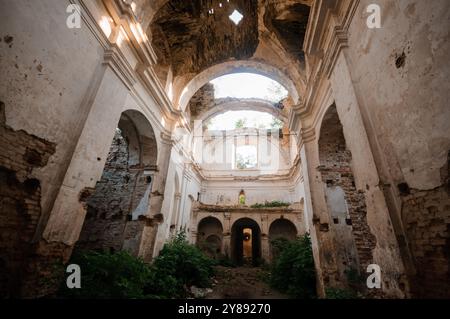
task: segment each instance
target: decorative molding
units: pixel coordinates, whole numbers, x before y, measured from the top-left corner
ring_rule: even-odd
[[[166,132],[162,131],[160,134],[161,140],[162,143],[166,145],[173,146],[174,141],[172,139],[172,134],[171,136],[170,132]]]
[[[106,36],[103,32],[91,13],[87,7],[85,3],[86,0],[70,0],[70,3],[73,4],[79,5],[82,9],[81,11],[81,15],[82,19],[91,32],[95,37],[102,47],[105,49],[109,48],[110,44],[110,42]]]
[[[115,44],[110,46],[110,48],[105,50],[103,64],[110,66],[121,80],[126,85],[129,90],[132,90],[133,86],[136,82],[136,78],[135,77],[134,72],[131,67],[122,53]]]
[[[296,106],[291,111],[289,117],[290,127],[297,130],[300,122],[305,119],[311,116],[322,105],[317,103],[318,93],[329,79],[333,71],[341,51],[348,46],[348,40],[347,36],[350,25],[357,10],[360,0],[316,0],[313,5],[305,38],[304,48],[308,59],[315,59],[315,68],[311,70],[304,98],[304,103]],[[300,129],[302,137],[306,141],[310,141],[315,135],[309,127]],[[314,124],[310,127],[315,127],[318,118],[314,118]]]
[[[150,95],[155,99],[156,103],[160,106],[163,113],[169,120],[174,121],[181,117],[181,111],[174,109],[172,104],[153,69],[153,68],[148,66],[144,64],[139,64],[136,70],[138,75],[140,76],[141,82],[147,90],[151,93]]]
[[[133,48],[143,63],[149,66],[157,63],[157,56],[146,37],[145,31],[141,29],[142,33],[137,35],[134,33],[140,32],[138,28],[140,24],[135,15],[130,5],[120,0],[102,0],[109,13],[116,24],[122,26],[131,42]],[[142,40],[136,36],[143,36]],[[131,26],[134,26],[135,30],[133,30]]]
[[[178,120],[181,116],[181,112],[174,108],[152,67],[157,61],[157,56],[143,32],[143,39],[138,39],[135,33],[140,31],[133,31],[131,27],[133,25],[137,28],[138,22],[130,6],[121,0],[101,0],[116,25],[122,27],[126,34],[129,40],[129,46],[139,62],[135,72],[132,68],[130,64],[121,50],[116,44],[112,44],[110,40],[105,35],[86,4],[87,0],[70,0],[71,3],[80,5],[82,9],[82,18],[93,35],[105,50],[105,63],[113,66],[114,71],[131,91],[135,83],[140,79],[141,83],[160,108],[165,117],[170,121]]]

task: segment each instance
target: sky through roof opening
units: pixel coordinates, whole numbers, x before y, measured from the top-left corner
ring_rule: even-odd
[[[237,73],[235,74],[230,74],[219,77],[210,82],[214,85],[216,99],[229,97],[236,98],[250,98],[263,99],[275,103],[277,103],[284,99],[288,96],[288,91],[279,83],[267,77],[261,75],[249,73]]]
[[[232,130],[246,128],[271,129],[279,129],[283,127],[283,122],[278,119],[271,114],[257,111],[228,111],[228,112],[218,115],[210,119],[206,122],[206,126],[208,130]]]

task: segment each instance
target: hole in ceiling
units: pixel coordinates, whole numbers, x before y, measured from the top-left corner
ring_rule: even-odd
[[[238,25],[243,18],[244,17],[238,10],[234,10],[234,12],[229,16],[230,20],[231,20],[236,24],[234,25]]]

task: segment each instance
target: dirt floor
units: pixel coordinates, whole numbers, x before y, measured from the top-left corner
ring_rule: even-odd
[[[216,274],[214,281],[213,292],[208,295],[205,299],[287,299],[289,297],[271,288],[264,280],[269,277],[267,272],[260,268],[247,266],[234,268],[218,266],[216,269]]]

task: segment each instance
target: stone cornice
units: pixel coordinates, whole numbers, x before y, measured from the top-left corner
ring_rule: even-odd
[[[194,210],[197,212],[211,212],[218,213],[222,212],[232,214],[238,213],[243,214],[253,213],[272,214],[299,214],[303,212],[301,210],[290,207],[253,208],[246,206],[237,206],[215,205],[209,205],[200,203]]]
[[[124,30],[129,41],[129,47],[139,62],[135,71],[122,52],[121,48],[111,42],[105,35],[89,8],[91,4],[87,5],[87,0],[70,0],[71,3],[80,5],[82,9],[82,16],[83,20],[89,29],[104,49],[105,53],[104,63],[113,66],[113,70],[131,91],[136,82],[140,81],[148,93],[155,101],[168,121],[177,121],[181,116],[181,112],[175,109],[172,104],[154,71],[152,65],[157,64],[157,57],[144,32],[139,30],[139,24],[130,6],[120,0],[101,0],[116,25]]]
[[[136,80],[134,72],[130,65],[125,58],[122,53],[114,43],[110,48],[105,50],[103,64],[109,65],[113,69],[116,74],[122,81],[126,85],[129,90],[132,90],[133,86],[136,82]]]
[[[161,142],[166,145],[173,146],[173,142],[171,134],[168,132],[160,132]]]
[[[109,48],[110,44],[109,40],[103,32],[93,16],[87,7],[85,3],[85,0],[70,0],[70,3],[78,5],[82,8],[81,13],[82,19],[91,32],[95,37],[100,45],[105,49]]]
[[[145,65],[149,66],[157,63],[157,58],[156,54],[147,40],[146,42],[146,36],[143,31],[141,35],[138,28],[139,24],[133,11],[130,5],[120,0],[103,0],[103,3],[107,9],[115,23],[122,26],[131,42],[132,45],[140,59]]]
[[[308,58],[316,60],[316,67],[312,69],[308,81],[303,103],[293,108],[289,116],[290,127],[295,131],[299,130],[298,124],[301,120],[311,116],[317,106],[317,101],[318,93],[325,82],[330,78],[340,53],[347,45],[347,32],[360,1],[358,0],[316,0],[312,8],[305,40],[304,48]],[[300,128],[303,141],[301,143],[315,138],[315,132],[310,128]]]
[[[144,86],[151,94],[151,96],[155,99],[156,103],[160,106],[163,113],[168,119],[172,121],[176,120],[181,117],[181,112],[174,109],[172,104],[154,71],[153,68],[143,64],[140,64],[137,68],[137,72],[141,80],[141,82]]]

